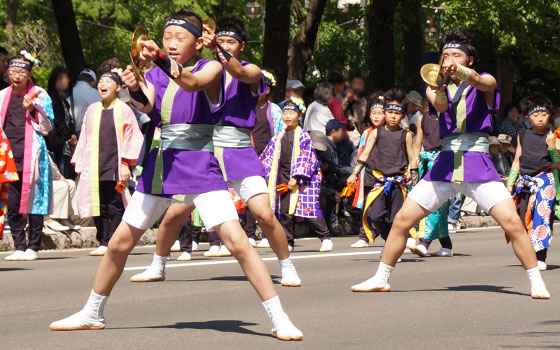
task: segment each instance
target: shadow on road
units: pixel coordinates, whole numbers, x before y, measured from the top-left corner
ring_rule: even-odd
[[[498,286],[488,285],[465,285],[463,286],[455,286],[436,289],[431,289],[398,291],[396,290],[391,292],[434,292],[451,291],[455,292],[460,291],[474,291],[489,292],[506,294],[515,295],[530,296],[526,293],[515,292],[517,291],[505,290],[513,287]]]
[[[547,271],[553,270],[560,269],[560,265],[547,265]],[[505,265],[508,267],[523,267],[519,264],[511,264],[509,265]],[[545,271],[544,273],[546,273]]]
[[[242,275],[238,276],[221,276],[204,279],[166,279],[166,282],[195,282],[216,281],[247,281],[247,280],[246,276]],[[281,278],[281,276],[275,275],[271,275],[274,284],[281,284],[277,280]]]
[[[186,329],[209,330],[213,330],[226,333],[235,333],[269,337],[272,335],[268,333],[260,333],[243,327],[258,325],[257,324],[238,320],[210,320],[212,321],[190,322],[179,322],[174,324],[153,326],[110,328],[113,329],[123,329],[121,330],[130,329]]]
[[[23,268],[0,268],[0,272],[11,271],[29,270],[31,269]]]

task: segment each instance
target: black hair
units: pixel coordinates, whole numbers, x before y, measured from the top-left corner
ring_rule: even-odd
[[[0,46],[0,54],[9,55],[8,51],[4,48],[5,47]]]
[[[77,78],[76,80],[79,81],[83,81],[89,83],[95,83],[96,81],[92,76],[86,73],[80,73]]]
[[[349,82],[351,82],[355,79],[358,78],[364,81],[365,83],[365,78],[361,72],[359,71],[354,71],[349,74],[349,79],[348,77]]]
[[[189,7],[183,7],[182,9],[167,17],[168,18],[164,21],[166,22],[172,19],[183,20],[187,21],[195,26],[202,32],[203,27],[202,26],[202,18],[197,14]]]
[[[70,79],[70,71],[66,68],[62,66],[56,66],[52,71],[49,77],[48,81],[47,90],[49,93],[54,92],[56,92],[56,83],[59,77],[63,74],[66,74]]]
[[[302,113],[301,110],[300,110],[298,105],[294,102],[290,100],[288,101],[283,105],[283,109],[287,106],[291,105],[296,107],[298,112],[301,116]]]
[[[337,71],[330,71],[327,78],[327,81],[333,85],[341,83],[345,83],[345,79],[343,74],[341,72]]]
[[[443,35],[442,41],[440,45],[439,50],[440,56],[443,50],[443,46],[447,43],[456,43],[461,44],[466,46],[470,54],[474,59],[473,66],[477,62],[478,58],[478,52],[477,52],[473,38],[470,36],[468,32],[462,29],[452,29],[446,31]]]
[[[370,111],[372,105],[378,103],[386,104],[385,103],[385,96],[383,92],[384,91],[377,90],[368,95],[367,100],[367,107],[366,111]]]
[[[244,42],[248,41],[247,40],[247,32],[248,32],[246,23],[241,19],[232,15],[226,15],[219,18],[216,23],[216,33],[220,31],[232,31],[238,34],[242,37]]]
[[[554,107],[551,101],[548,97],[541,93],[536,93],[522,99],[520,102],[522,112],[526,115],[529,110],[537,106],[542,106],[548,108],[552,115]]]
[[[18,53],[18,54],[10,58],[9,61],[16,60],[23,61],[27,63],[32,66],[34,66],[33,62],[32,62],[24,56],[22,54]]]
[[[504,109],[504,115],[507,116],[512,109],[517,109],[518,112],[520,112],[520,106],[515,102],[509,102]]]
[[[386,105],[387,103],[396,102],[404,107],[404,102],[406,98],[406,93],[403,89],[394,88],[389,90],[384,94],[385,100]]]
[[[121,66],[120,61],[116,58],[110,58],[101,63],[97,71],[99,75],[105,74],[106,73],[110,73],[112,69],[117,68],[121,68]]]

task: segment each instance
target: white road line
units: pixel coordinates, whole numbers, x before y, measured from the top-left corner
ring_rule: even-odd
[[[377,250],[375,251],[357,252],[335,253],[327,253],[307,255],[292,255],[292,260],[305,259],[328,258],[329,257],[353,256],[368,255],[377,255],[381,252]],[[237,260],[233,259],[229,259],[227,260],[216,261],[198,262],[185,263],[171,264],[167,264],[165,268],[180,267],[187,267],[202,266],[213,265],[230,264],[237,263]],[[145,270],[150,266],[138,266],[136,267],[126,267],[124,271]],[[263,261],[275,261],[278,259],[275,257],[270,257],[266,258],[262,258]],[[407,249],[405,253],[410,251]]]

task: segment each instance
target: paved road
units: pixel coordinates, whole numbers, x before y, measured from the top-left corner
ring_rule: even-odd
[[[87,250],[40,253],[41,260],[33,262],[0,262],[0,349],[385,349],[560,349],[560,248],[554,245],[549,254],[549,271],[543,273],[553,298],[547,301],[534,301],[528,295],[528,284],[525,274],[497,228],[464,232],[453,235],[456,258],[417,258],[407,253],[392,276],[392,293],[360,294],[350,292],[350,286],[369,277],[377,266],[380,241],[373,248],[357,250],[348,248],[355,238],[336,238],[333,254],[318,254],[319,241],[315,239],[299,240],[294,254],[304,285],[300,288],[278,288],[285,307],[293,320],[304,332],[304,342],[283,344],[269,336],[269,320],[237,264],[227,263],[228,259],[206,259],[196,252],[193,261],[187,263],[169,262],[166,282],[133,285],[127,279],[151,261],[152,247],[137,247],[128,261],[127,269],[110,298],[105,313],[109,327],[103,331],[50,332],[48,323],[77,311],[87,298],[98,263],[96,258],[87,256]],[[279,283],[279,268],[274,260],[266,262],[275,280]],[[260,250],[264,258],[272,258],[271,250]],[[437,241],[432,249],[439,249]]]

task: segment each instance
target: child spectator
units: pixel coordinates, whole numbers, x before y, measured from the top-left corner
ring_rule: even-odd
[[[16,249],[15,253],[5,258],[5,260],[37,260],[41,242],[41,237],[44,221],[43,216],[52,213],[52,174],[49,155],[43,135],[51,131],[54,119],[51,99],[45,90],[33,84],[31,80],[32,74],[32,68],[38,64],[38,60],[23,49],[19,55],[9,61],[8,72],[12,85],[0,92],[1,120],[5,133],[11,145],[19,180],[10,184],[8,202],[8,219],[11,229]],[[29,239],[29,245],[26,241],[26,225],[28,225]]]
[[[135,165],[139,155],[143,139],[133,112],[127,105],[118,99],[117,95],[121,88],[121,81],[118,74],[106,73],[100,77],[98,88],[102,101],[90,105],[86,111],[85,117],[78,144],[72,160],[80,177],[77,190],[78,196],[78,208],[81,217],[93,217],[97,231],[97,238],[100,243],[98,248],[89,254],[93,256],[104,256],[110,239],[120,222],[124,211],[124,203],[121,197],[128,193],[127,183],[130,176],[130,167]]]
[[[308,222],[314,227],[322,241],[320,252],[331,251],[333,247],[328,228],[323,217],[319,202],[319,195],[322,176],[317,157],[308,133],[298,126],[298,122],[305,109],[302,99],[294,99],[285,104],[283,110],[283,119],[287,128],[272,138],[261,156],[265,170],[265,176],[267,180],[270,197],[270,203],[286,232],[290,249],[293,250],[294,244],[295,217],[307,218]]]

